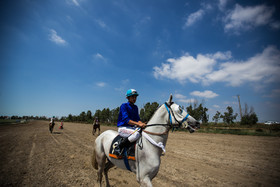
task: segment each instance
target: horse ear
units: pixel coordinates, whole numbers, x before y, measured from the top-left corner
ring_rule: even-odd
[[[171,94],[167,102],[170,106],[171,105],[173,96],[171,95],[173,94]]]

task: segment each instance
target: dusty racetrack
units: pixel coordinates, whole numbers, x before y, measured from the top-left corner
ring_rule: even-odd
[[[153,181],[153,185],[157,187],[168,186],[278,186],[280,183],[280,137],[265,137],[211,134],[195,133],[191,134],[183,132],[174,132],[169,134],[166,150],[166,155],[162,157],[161,166],[158,174]],[[48,132],[48,122],[44,121],[33,121],[26,124],[0,125],[0,131],[1,157],[0,186],[96,186],[96,172],[91,165],[91,157],[93,149],[93,143],[96,137],[92,136],[92,125],[86,124],[64,123],[65,130],[58,129],[58,123],[56,123],[53,135]],[[114,168],[109,171],[110,182],[112,186],[139,186],[133,173],[119,169]],[[101,126],[102,131],[109,129],[117,129],[112,127]]]

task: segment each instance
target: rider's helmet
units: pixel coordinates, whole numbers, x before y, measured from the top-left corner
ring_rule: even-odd
[[[55,118],[55,116],[52,117]]]
[[[126,93],[126,97],[135,96],[133,95],[138,96],[139,95],[137,91],[134,89],[129,89]]]

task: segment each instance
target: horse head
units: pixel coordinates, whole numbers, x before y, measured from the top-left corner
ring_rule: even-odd
[[[174,125],[178,125],[179,127],[188,129],[190,133],[192,133],[196,130],[200,128],[200,122],[199,122],[191,116],[181,107],[177,104],[173,102],[172,101],[172,94],[171,94],[168,100],[165,104],[168,111],[169,112],[170,124],[174,126]]]

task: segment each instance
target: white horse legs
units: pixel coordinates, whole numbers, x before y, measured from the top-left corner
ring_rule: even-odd
[[[142,180],[140,182],[140,186],[143,187],[152,187],[153,186],[149,177],[147,176]]]
[[[102,174],[104,170],[105,166],[106,157],[104,153],[100,154],[102,155],[97,154],[95,155],[96,157],[96,161],[98,166],[97,175],[97,182],[99,183],[100,187],[102,186]],[[95,152],[99,153],[98,151]]]
[[[108,172],[110,168],[114,167],[114,166],[109,160],[105,165],[104,173],[106,181],[106,186],[109,187],[110,186],[108,176]]]

